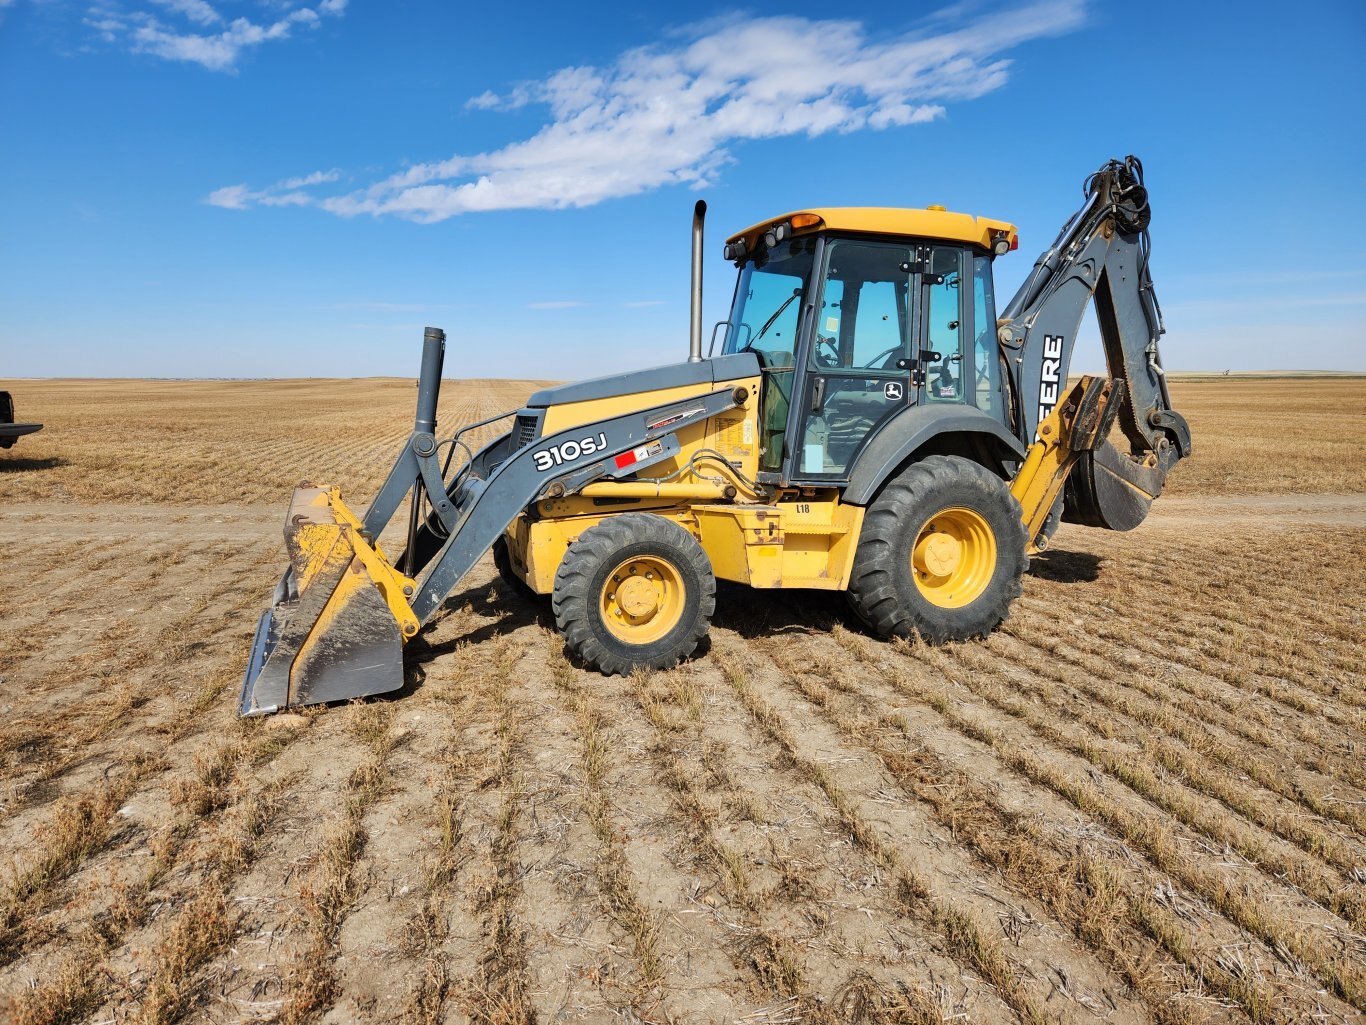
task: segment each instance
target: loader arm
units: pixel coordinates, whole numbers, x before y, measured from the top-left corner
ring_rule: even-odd
[[[1148,226],[1151,214],[1140,163],[1132,155],[1123,162],[1111,161],[1085,181],[1086,200],[1039,259],[998,320],[998,334],[1012,392],[1016,435],[1027,444],[1037,439],[1039,428],[1064,396],[1077,333],[1088,303],[1094,300],[1109,379],[1123,388],[1117,423],[1126,443],[1122,449],[1102,438],[1080,458],[1067,483],[1068,518],[1090,525],[1125,530],[1141,522],[1171,468],[1192,450],[1187,421],[1173,409],[1157,344],[1165,329],[1150,274]]]
[[[306,486],[297,488],[284,529],[291,562],[257,628],[239,702],[240,716],[265,714],[289,707],[388,693],[404,685],[402,646],[435,616],[448,596],[520,513],[540,500],[574,494],[598,481],[625,478],[680,451],[675,433],[749,401],[744,387],[723,387],[697,397],[649,407],[540,438],[516,449],[510,432],[481,449],[447,481],[436,454],[457,439],[437,440],[435,415],[444,351],[444,332],[427,329],[414,430],[362,521],[345,506],[337,489]],[[405,555],[391,564],[376,541],[411,491],[411,514]]]
[[[461,481],[452,498],[457,517],[453,528],[436,553],[421,567],[412,610],[424,625],[439,609],[445,599],[520,513],[540,500],[574,494],[596,481],[626,477],[679,451],[674,435],[680,430],[742,405],[749,398],[744,389],[722,388],[697,398],[654,407],[558,432],[515,451],[492,467],[486,478],[472,472]],[[616,456],[640,451],[624,468],[617,467]],[[487,462],[476,455],[475,463]]]

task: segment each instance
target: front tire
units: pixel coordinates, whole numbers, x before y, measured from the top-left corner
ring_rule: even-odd
[[[501,580],[510,588],[513,593],[526,598],[536,598],[537,594],[523,579],[513,566],[510,553],[505,535],[500,535],[492,547],[492,552],[494,564]]]
[[[693,652],[706,634],[715,605],[715,581],[708,557],[694,537],[674,522],[653,514],[618,514],[588,529],[570,546],[557,571],[551,602],[557,624],[571,652],[586,664],[606,674],[626,675],[638,668],[663,669],[673,667]]]
[[[940,643],[985,636],[1005,619],[1013,600],[1022,593],[1021,577],[1028,567],[1027,536],[1020,506],[1003,481],[982,466],[961,457],[932,455],[912,465],[887,484],[867,510],[851,574],[848,597],[853,610],[875,632],[883,637],[919,635],[929,643]]]

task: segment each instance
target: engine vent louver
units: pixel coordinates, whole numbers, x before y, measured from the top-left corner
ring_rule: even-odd
[[[540,420],[535,416],[529,416],[520,414],[515,417],[514,430],[514,450],[519,450],[536,439]]]

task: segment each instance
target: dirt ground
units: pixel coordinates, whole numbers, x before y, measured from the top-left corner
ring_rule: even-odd
[[[9,545],[0,621],[0,1020],[15,1022],[851,1022],[1366,1022],[1366,681],[1361,672],[1366,568],[1366,379],[1227,379],[1176,382],[1198,446],[1142,528],[1124,536],[1064,525],[1005,625],[985,641],[939,648],[877,641],[857,629],[830,595],[721,590],[709,652],[673,671],[623,680],[582,671],[566,661],[547,607],[503,587],[486,559],[409,650],[410,683],[399,698],[239,722],[233,712],[251,634],[285,561],[279,530],[291,488],[303,478],[336,482],[363,503],[411,424],[411,382],[23,382],[13,387],[22,414],[49,426],[0,456],[0,521]],[[529,381],[446,385],[443,426],[516,406]]]

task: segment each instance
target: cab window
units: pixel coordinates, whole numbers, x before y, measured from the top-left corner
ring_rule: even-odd
[[[963,284],[962,266],[964,251],[959,247],[932,246],[926,277],[927,291],[926,348],[935,355],[925,363],[925,398],[932,403],[964,403],[969,385],[965,385],[962,318]]]
[[[974,340],[973,363],[975,405],[981,410],[994,414],[998,413],[1001,404],[1000,391],[1000,369],[998,353],[996,318],[991,260],[986,256],[976,254],[973,258],[974,270]]]
[[[746,263],[740,273],[728,323],[724,352],[728,353],[753,352],[760,362],[762,377],[760,400],[760,471],[775,471],[781,466],[795,369],[795,351],[803,303],[814,260],[815,237],[793,240]]]
[[[827,242],[825,267],[820,277],[813,336],[807,361],[809,381],[793,473],[803,479],[844,477],[857,454],[880,423],[909,404],[907,361],[910,355],[913,250],[905,245],[835,238]]]
[[[813,260],[814,238],[796,240],[769,253],[763,261],[747,263],[741,271],[728,323],[724,352],[752,351],[756,353],[765,367],[792,367],[802,303],[801,298],[809,277]]]

